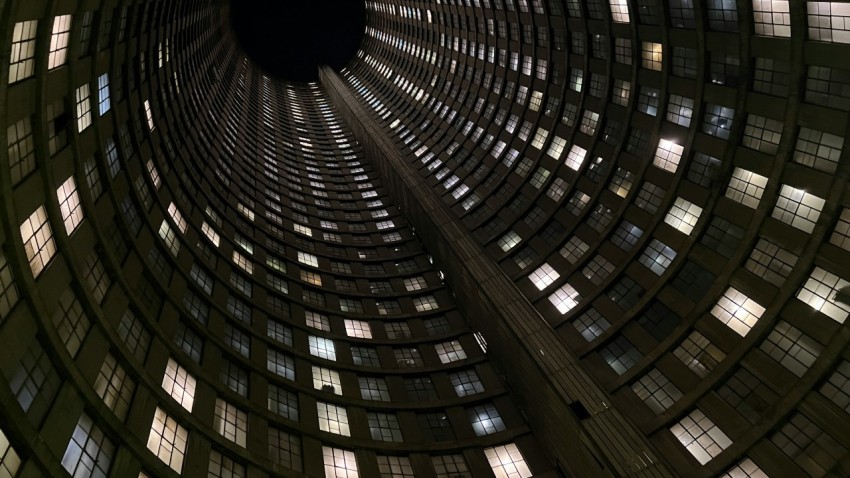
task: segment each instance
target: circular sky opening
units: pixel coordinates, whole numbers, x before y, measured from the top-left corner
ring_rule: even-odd
[[[365,29],[365,2],[358,0],[230,0],[231,24],[240,47],[250,59],[268,75],[278,79],[303,82],[318,81],[318,66],[327,65],[338,71],[349,63],[359,48]]]

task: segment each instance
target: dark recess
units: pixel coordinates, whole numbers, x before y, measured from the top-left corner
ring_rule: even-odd
[[[326,64],[338,71],[349,63],[359,48],[365,30],[365,3],[360,0],[230,0],[231,22],[239,45],[250,59],[256,63],[266,74],[277,79],[305,82],[318,80],[317,67]]]

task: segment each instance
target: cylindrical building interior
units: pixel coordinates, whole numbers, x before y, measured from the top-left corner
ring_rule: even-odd
[[[340,72],[323,66],[315,83],[295,82],[268,75],[239,48],[227,0],[10,0],[0,4],[0,143],[0,314],[0,478],[77,477],[545,478],[568,477],[850,477],[850,229],[850,148],[844,149],[850,108],[850,3],[796,0],[408,0],[364,2],[366,25],[356,56]]]

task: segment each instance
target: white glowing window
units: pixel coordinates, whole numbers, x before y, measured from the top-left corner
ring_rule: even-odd
[[[253,263],[245,257],[236,251],[233,251],[232,255],[232,259],[233,263],[243,270],[249,274],[253,274]]]
[[[549,300],[561,314],[565,314],[577,305],[581,299],[580,295],[570,284],[566,284],[549,296]]]
[[[653,164],[659,168],[670,172],[675,173],[678,167],[684,148],[676,143],[664,139],[660,140],[654,157]]]
[[[665,218],[665,222],[681,232],[685,234],[689,235],[698,221],[703,209],[684,199],[678,197]]]
[[[207,238],[211,242],[217,247],[219,246],[220,242],[220,237],[218,233],[214,231],[212,227],[207,223],[203,222],[201,228],[202,232]]]
[[[844,323],[850,313],[850,306],[848,298],[848,291],[843,290],[850,286],[849,282],[819,267],[815,267],[806,283],[798,293],[796,297],[810,306],[814,309],[823,313],[839,323]]]
[[[820,215],[821,210],[825,204],[825,200],[801,190],[783,184],[779,197],[772,213],[772,217],[796,228],[808,233],[812,232]]]
[[[62,459],[61,463],[72,477],[104,477],[108,475],[115,451],[115,446],[87,414],[82,414],[72,434]],[[12,474],[7,474],[5,463],[0,463],[0,477],[11,478]],[[0,449],[5,448],[1,443]],[[12,465],[17,469],[17,464]]]
[[[436,351],[441,361],[441,363],[446,364],[466,359],[467,355],[463,349],[459,341],[453,339],[453,341],[437,344],[435,346]]]
[[[439,305],[436,298],[430,294],[426,296],[418,297],[413,299],[413,303],[415,308],[418,312],[424,312],[438,309]]]
[[[739,168],[735,168],[728,187],[725,194],[726,197],[753,209],[757,208],[768,181],[766,177],[757,174],[747,170]]]
[[[551,267],[548,263],[545,263],[534,271],[527,278],[541,291],[556,281],[561,275]]]
[[[111,104],[109,90],[109,81],[108,74],[104,74],[98,77],[98,98],[99,114],[102,116],[110,110]]]
[[[585,159],[587,152],[584,148],[574,145],[569,152],[565,161],[565,164],[570,168],[576,171],[580,169]]]
[[[731,468],[725,473],[718,478],[769,478],[767,474],[762,471],[759,466],[754,463],[750,458],[746,458]]]
[[[50,45],[48,61],[48,69],[53,69],[66,64],[72,19],[71,15],[54,16]]]
[[[350,432],[346,408],[340,407],[327,403],[317,402],[318,421],[320,430],[327,432],[345,436],[350,436]]]
[[[639,262],[643,264],[652,271],[659,276],[663,274],[675,258],[677,252],[657,239],[653,239],[639,258]]]
[[[248,423],[247,413],[239,409],[234,405],[220,398],[216,400],[214,423],[214,427],[221,436],[242,447],[246,447]]]
[[[313,336],[309,336],[308,340],[309,348],[311,355],[334,361],[336,360],[335,347],[333,340]]]
[[[159,189],[161,185],[161,179],[158,172],[152,159],[149,159],[146,164],[146,168],[155,188]]]
[[[16,476],[18,470],[22,462],[20,457],[12,446],[10,442],[3,431],[0,428],[0,474],[5,477],[11,478]]]
[[[171,202],[168,208],[168,212],[174,222],[182,234],[186,234],[188,226],[187,222],[182,215],[175,204]]]
[[[762,306],[734,288],[730,287],[719,300],[710,313],[741,336],[745,336],[757,322],[766,309]]]
[[[484,451],[493,472],[496,478],[531,478],[533,475],[523,456],[515,443],[511,443],[505,445],[487,448]]]
[[[315,389],[336,394],[337,395],[342,395],[342,388],[339,373],[336,371],[328,369],[322,367],[312,366],[312,371],[313,385]]]
[[[318,260],[317,256],[299,251],[297,254],[297,258],[298,262],[310,266],[314,267],[318,267]]]
[[[83,219],[83,212],[77,188],[73,176],[70,176],[57,190],[57,197],[66,231],[69,236],[74,232]]]
[[[76,115],[78,132],[82,132],[91,125],[92,121],[90,91],[89,83],[86,83],[75,90],[76,110]]]
[[[173,359],[169,359],[163,376],[162,387],[172,398],[184,408],[191,413],[193,408],[194,398],[196,387],[196,379],[191,375]]]
[[[182,472],[182,467],[187,445],[188,431],[171,418],[162,409],[157,408],[152,422],[151,429],[147,443],[147,448],[157,456],[163,462],[179,474]]]
[[[315,328],[319,330],[326,331],[330,331],[330,326],[328,317],[322,314],[316,312],[310,311],[305,311],[305,321],[307,326]]]
[[[521,242],[522,238],[518,234],[513,231],[510,231],[497,241],[497,245],[505,252],[508,252]]]
[[[351,451],[322,446],[323,454],[325,478],[359,478],[357,464],[354,452]]]
[[[294,231],[297,233],[303,234],[309,237],[312,237],[312,231],[310,228],[294,222],[293,227]]]
[[[758,35],[784,37],[791,37],[791,28],[790,23],[791,19],[789,1],[787,0],[753,0],[753,11],[755,27],[755,33]]]
[[[34,74],[36,44],[37,20],[20,22],[15,23],[12,34],[11,55],[10,59],[9,80],[9,85],[29,77]]]
[[[810,39],[838,43],[850,43],[850,4],[842,2],[831,2],[807,1],[808,30]]]
[[[566,140],[558,136],[554,136],[552,141],[546,153],[551,157],[556,159],[560,159],[562,153],[566,145]]]
[[[657,71],[662,71],[663,53],[663,47],[661,43],[646,42],[642,42],[642,67]]]
[[[533,139],[531,144],[534,148],[538,149],[542,149],[545,143],[549,133],[546,129],[542,128],[538,128],[538,129]]]
[[[166,220],[163,220],[158,232],[160,237],[165,243],[170,253],[175,257],[179,254],[180,246],[180,242],[175,233]]]
[[[696,409],[670,429],[676,438],[697,460],[700,464],[705,465],[734,442],[719,429],[700,409]]]
[[[346,319],[344,322],[347,336],[352,337],[370,339],[372,338],[371,328],[368,322],[364,321]]]
[[[255,213],[250,209],[246,206],[238,202],[237,206],[237,210],[244,216],[251,221],[255,221]]]
[[[402,280],[405,288],[408,292],[411,292],[424,289],[428,287],[426,279],[422,276],[413,277]]]
[[[40,206],[20,227],[20,231],[28,261],[34,277],[38,277],[45,267],[56,253],[56,248],[52,233],[44,206]]]
[[[612,18],[613,21],[619,23],[630,23],[628,4],[626,0],[609,0],[610,9]]]
[[[144,106],[145,114],[148,126],[150,131],[153,131],[155,127],[151,106],[149,101],[145,99]]]

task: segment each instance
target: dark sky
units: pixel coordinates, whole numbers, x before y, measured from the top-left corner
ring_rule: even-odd
[[[317,69],[319,65],[326,64],[338,70],[347,65],[357,51],[364,33],[365,17],[364,0],[231,0],[231,21],[240,45],[249,57],[269,75],[277,78],[295,81],[314,81],[318,79]]]

